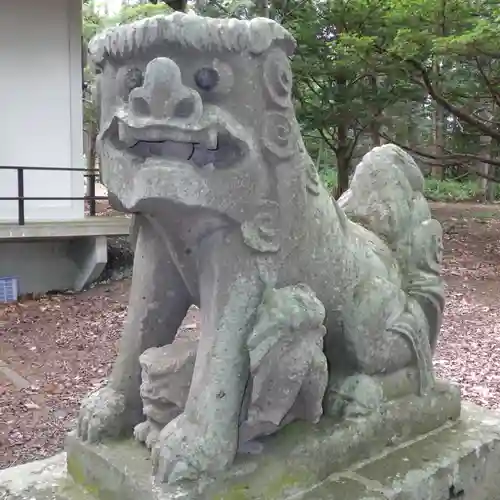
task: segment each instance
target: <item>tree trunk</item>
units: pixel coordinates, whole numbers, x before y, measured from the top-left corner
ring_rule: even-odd
[[[488,185],[488,200],[492,203],[496,201],[497,187],[498,183],[496,182],[490,181]],[[489,150],[490,158],[498,158],[500,151],[500,143],[492,138]],[[489,174],[498,179],[500,172],[500,168],[492,165],[490,165]],[[495,119],[498,119],[498,108],[494,107],[494,113]]]
[[[485,203],[490,203],[494,201],[495,183],[481,176],[480,181],[480,185],[482,197],[482,201]],[[493,145],[493,140],[491,136],[481,135],[480,138],[481,153],[490,158],[492,153]],[[486,175],[495,175],[495,167],[487,163],[480,163],[478,166],[480,172]],[[480,114],[481,117],[486,120],[492,120],[495,112],[491,112],[487,109],[484,109]]]
[[[255,15],[258,17],[263,17],[268,18],[269,16],[269,5],[268,0],[255,0]]]
[[[371,140],[371,144],[372,148],[378,147],[382,144],[380,132],[381,122],[381,118],[379,110],[376,106],[373,106],[372,112],[373,118],[369,125],[369,132]],[[371,75],[367,78],[369,78],[370,86],[374,95],[377,95],[378,89],[378,84],[376,75]]]
[[[486,194],[486,199],[488,203],[494,203],[495,201],[496,189],[496,183],[490,180],[487,185]],[[494,165],[489,165],[489,174],[494,176],[498,175],[496,173],[497,169]]]
[[[434,153],[441,158],[444,154],[445,138],[445,117],[444,108],[437,103],[434,103],[433,123],[434,147]],[[440,4],[437,12],[436,21],[436,33],[440,36],[444,37],[446,34],[446,8],[447,0],[440,0]],[[445,175],[445,169],[442,165],[433,164],[431,171],[432,176],[439,179],[444,179]],[[442,62],[441,58],[435,57],[433,63],[433,70],[438,81],[442,70]]]
[[[437,157],[444,157],[444,122],[445,118],[444,109],[439,105],[435,102],[435,107],[433,115],[433,131],[434,153]],[[432,177],[439,179],[443,179],[445,176],[445,169],[441,165],[433,164],[431,171]]]
[[[483,177],[479,179],[482,198],[483,203],[488,203],[494,200],[490,198],[494,192],[494,183]],[[488,136],[481,136],[480,141],[482,154],[489,156],[492,142],[492,138]],[[490,173],[494,173],[494,168],[487,163],[483,163],[481,162],[478,166],[480,172],[488,176]]]
[[[371,140],[371,147],[374,148],[379,146],[383,143],[382,142],[380,134],[380,127],[379,123],[375,120],[374,120],[370,123],[369,128],[369,132]]]
[[[335,197],[337,199],[348,189],[349,183],[349,169],[350,163],[345,154],[337,154],[338,175],[337,176],[337,187]]]
[[[185,12],[187,7],[187,0],[161,0],[175,11],[178,11]],[[154,4],[158,4],[158,0],[148,0],[149,2],[150,3]]]
[[[335,149],[335,153],[337,161],[337,187],[335,197],[339,198],[342,193],[348,189],[349,179],[349,173],[351,157],[353,152],[350,147],[349,134],[349,128],[346,124],[350,121],[344,117],[348,112],[344,106],[341,106],[337,114],[336,120],[336,124],[332,127],[336,132],[337,143]],[[335,83],[339,96],[347,96],[346,88],[347,84],[347,78],[340,73],[336,75]],[[342,103],[346,100],[341,98]]]
[[[420,116],[418,108],[421,105],[418,103],[410,103],[409,108],[407,128],[407,134],[406,141],[407,145],[411,148],[416,148],[421,145],[419,143],[420,137],[418,124],[415,116]]]
[[[348,189],[349,181],[350,159],[348,154],[349,148],[348,135],[348,131],[346,126],[342,124],[337,127],[338,143],[336,151],[337,167],[337,189],[334,197],[337,199],[342,195],[342,193]]]

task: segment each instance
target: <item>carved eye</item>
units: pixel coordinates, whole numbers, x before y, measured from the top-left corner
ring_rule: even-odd
[[[212,67],[204,67],[197,70],[194,76],[195,82],[197,86],[201,89],[205,91],[210,91],[214,89],[218,84],[220,80],[220,76],[219,72],[216,68]]]
[[[217,59],[213,59],[213,61],[208,65],[197,70],[194,75],[194,81],[197,87],[201,90],[208,93],[209,91],[211,96],[215,97],[220,95],[224,95],[230,92],[234,83],[234,77],[232,69],[229,65]]]
[[[132,90],[143,85],[144,79],[144,75],[142,70],[136,67],[126,67],[120,69],[117,75],[116,79],[118,83],[119,87],[119,93],[124,100],[127,101],[129,95]]]
[[[143,73],[139,68],[129,68],[124,77],[124,84],[125,90],[129,93],[134,89],[141,86],[144,78]]]

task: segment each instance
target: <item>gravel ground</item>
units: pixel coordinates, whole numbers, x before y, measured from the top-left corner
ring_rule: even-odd
[[[444,274],[447,286],[446,307],[440,340],[434,362],[437,374],[460,384],[463,398],[485,407],[500,409],[500,310],[498,306],[498,297],[500,297],[500,207],[469,204],[448,205],[444,204],[434,204],[434,214],[441,222],[445,231],[445,251]]]
[[[52,455],[61,448],[65,434],[72,425],[82,398],[89,390],[100,385],[108,374],[116,353],[117,343],[125,316],[130,279],[126,278],[119,281],[109,281],[77,295],[54,295],[36,300],[24,300],[14,305],[0,306],[0,468]],[[434,205],[435,213],[445,228],[445,257],[444,272],[447,283],[447,307],[435,364],[439,376],[461,383],[464,398],[487,407],[500,408],[500,311],[493,303],[500,294],[500,210],[496,207],[485,207],[474,205]],[[106,270],[105,279],[126,276],[131,257],[125,240],[117,239],[111,249],[114,264]],[[196,310],[191,310],[182,327],[188,329],[196,328],[198,321]],[[12,371],[21,377],[14,377]]]

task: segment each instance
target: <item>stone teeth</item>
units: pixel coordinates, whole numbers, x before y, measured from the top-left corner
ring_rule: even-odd
[[[218,135],[216,130],[212,129],[210,129],[209,131],[208,129],[207,139],[205,144],[207,148],[212,150],[217,149],[218,141]]]
[[[203,166],[203,170],[206,171],[214,171],[215,169],[214,163],[212,162],[210,162]]]
[[[126,147],[131,147],[135,145],[138,141],[130,134],[128,132],[128,127],[124,124],[121,122],[119,122],[118,129],[118,137],[119,141],[123,143]]]

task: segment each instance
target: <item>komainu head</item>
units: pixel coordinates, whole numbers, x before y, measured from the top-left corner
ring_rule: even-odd
[[[250,21],[205,18],[192,14],[176,13],[168,16],[158,16],[108,30],[92,40],[89,50],[98,72],[96,97],[100,111],[100,134],[99,141],[104,181],[110,191],[127,210],[154,213],[174,204],[180,207],[213,210],[241,222],[253,208],[276,198],[275,177],[272,166],[286,161],[303,148],[291,100],[292,77],[289,60],[295,46],[294,40],[286,30],[271,20],[258,18]]]

